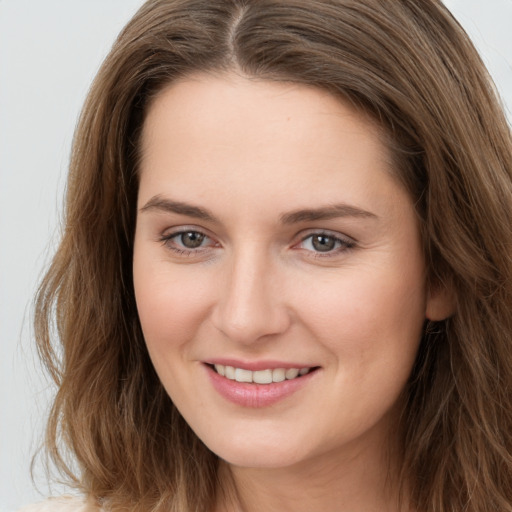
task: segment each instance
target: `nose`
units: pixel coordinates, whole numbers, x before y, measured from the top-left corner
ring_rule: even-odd
[[[288,328],[291,321],[289,312],[283,300],[282,280],[275,265],[256,250],[247,249],[232,258],[220,283],[217,301],[212,314],[213,323],[226,337],[237,343],[249,345],[285,332]]]

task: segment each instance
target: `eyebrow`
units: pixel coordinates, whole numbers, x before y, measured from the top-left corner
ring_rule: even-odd
[[[308,222],[321,220],[325,220],[342,217],[350,217],[361,218],[378,219],[377,215],[371,212],[346,204],[336,204],[316,209],[301,209],[281,215],[280,219],[283,224],[293,224],[301,222]]]
[[[207,210],[187,203],[171,200],[158,195],[151,198],[140,210],[140,212],[152,211],[154,210],[164,212],[174,213],[212,222],[217,222],[217,220],[213,214]]]
[[[313,209],[300,209],[280,215],[280,220],[282,224],[292,224],[337,218],[342,217],[348,217],[377,219],[378,217],[373,213],[353,206],[341,203]],[[217,219],[209,210],[183,202],[173,200],[157,195],[149,200],[140,210],[140,212],[153,211],[159,211],[180,214],[214,223],[218,223]]]

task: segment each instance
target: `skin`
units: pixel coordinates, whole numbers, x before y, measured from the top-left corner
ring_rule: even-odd
[[[428,294],[418,225],[411,199],[393,174],[391,158],[374,124],[326,92],[296,84],[269,82],[232,75],[197,75],[172,84],[154,100],[144,125],[133,270],[138,310],[149,353],[162,383],[187,422],[208,447],[222,458],[221,475],[225,492],[219,496],[218,510],[370,511],[396,510],[395,460],[396,426],[401,394],[412,369],[425,319],[439,320],[450,312],[446,296]],[[245,361],[274,360],[319,367],[304,387],[270,407],[245,408],[225,400],[212,386],[203,362],[222,356]],[[205,235],[199,247],[190,250],[184,231]],[[169,201],[185,203],[210,213],[200,219],[197,210],[169,207]],[[292,212],[328,208],[331,215],[297,215]],[[311,236],[324,235],[328,251],[319,251]],[[333,214],[333,205],[345,207]]]

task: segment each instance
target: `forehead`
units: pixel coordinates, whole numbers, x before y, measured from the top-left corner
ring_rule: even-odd
[[[349,188],[355,201],[369,193],[381,197],[386,189],[381,182],[384,174],[387,188],[399,185],[392,177],[391,155],[381,136],[380,128],[345,102],[320,89],[293,83],[258,80],[233,75],[215,76],[201,74],[178,81],[163,90],[154,100],[146,118],[142,136],[141,195],[167,193],[162,187],[194,198],[200,196],[208,198],[226,196],[228,191],[218,189],[224,187],[246,199],[260,197],[262,206],[268,196],[289,201],[291,196],[306,202],[338,203]]]
[[[266,80],[242,76],[232,73],[218,75],[202,73],[197,73],[174,82],[162,90],[151,103],[144,125],[142,142],[143,156],[148,152],[150,140],[154,142],[162,135],[168,137],[186,131],[189,137],[197,136],[200,142],[207,143],[205,136],[209,136],[213,142],[227,142],[225,138],[227,129],[237,126],[245,128],[239,135],[238,140],[243,142],[244,134],[250,142],[265,142],[265,136],[279,130],[288,134],[290,140],[308,137],[311,143],[320,144],[322,139],[331,139],[337,136],[341,125],[338,120],[347,120],[345,134],[349,130],[355,135],[368,135],[365,140],[380,145],[381,155],[384,159],[389,157],[382,128],[365,113],[357,110],[347,102],[320,88],[291,82]],[[312,132],[316,132],[317,136],[311,140]]]

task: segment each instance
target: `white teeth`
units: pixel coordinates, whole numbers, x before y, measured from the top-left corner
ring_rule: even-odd
[[[225,377],[231,380],[235,380],[235,368],[230,366],[225,366]]]
[[[296,378],[299,374],[299,369],[293,368],[291,368],[286,370],[285,375],[286,379],[288,379],[288,380]]]
[[[247,383],[253,382],[253,380],[252,371],[238,368],[236,368],[235,371],[235,380],[238,382],[249,382]]]
[[[285,380],[285,369],[281,368],[277,368],[272,371],[272,378],[273,382],[281,382]]]
[[[236,380],[237,382],[246,383],[269,384],[273,382],[276,383],[294,379],[300,376],[306,375],[310,371],[310,367],[300,368],[290,368],[286,369],[282,368],[259,370],[257,372],[225,365],[215,364],[214,367],[218,374],[225,377],[230,380]]]
[[[268,369],[266,370],[257,371],[253,372],[253,381],[254,383],[263,384],[267,384],[272,383],[273,379],[272,372],[272,370]]]

